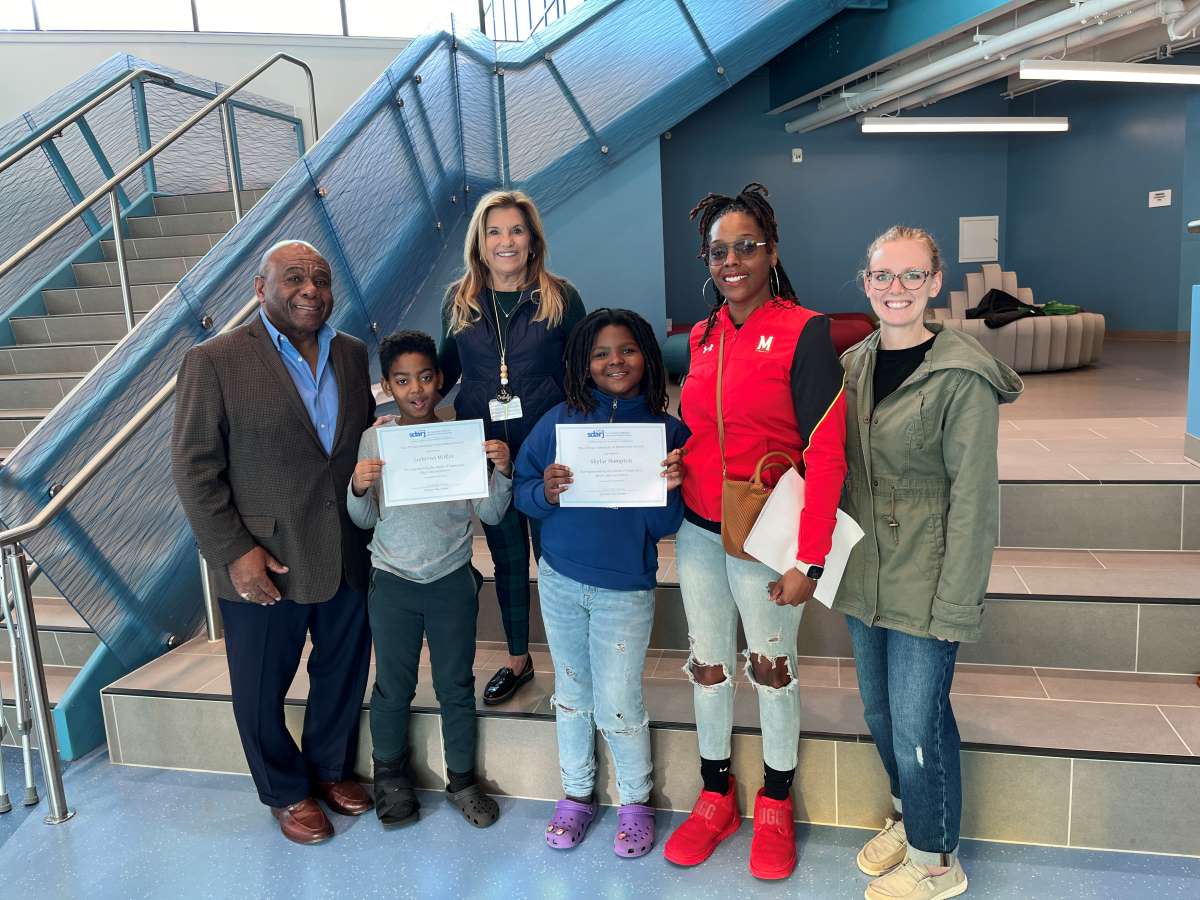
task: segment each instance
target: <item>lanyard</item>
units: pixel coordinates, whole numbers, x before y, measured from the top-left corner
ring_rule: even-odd
[[[507,387],[509,382],[506,352],[507,348],[507,333],[511,318],[525,298],[525,292],[521,292],[511,311],[505,314],[503,326],[501,326],[500,318],[501,314],[495,291],[489,287],[497,328],[497,340],[499,352],[499,378],[501,387],[497,397],[501,402],[507,402],[511,400],[512,396]]]

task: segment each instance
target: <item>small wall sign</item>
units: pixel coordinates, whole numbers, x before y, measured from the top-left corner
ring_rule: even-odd
[[[1149,193],[1149,201],[1148,205],[1150,208],[1161,207],[1168,207],[1172,205],[1172,190],[1163,190],[1153,191]]]

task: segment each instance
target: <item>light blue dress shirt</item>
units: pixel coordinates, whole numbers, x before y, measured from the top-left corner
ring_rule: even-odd
[[[329,362],[331,342],[336,332],[328,323],[324,323],[318,333],[318,359],[315,377],[309,364],[286,336],[275,327],[260,306],[259,313],[273,344],[278,351],[306,409],[315,430],[327,455],[331,454],[339,411],[339,397],[335,373]]]

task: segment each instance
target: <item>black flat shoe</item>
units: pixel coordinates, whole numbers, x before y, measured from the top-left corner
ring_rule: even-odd
[[[485,687],[483,698],[484,705],[497,705],[505,702],[511,698],[521,686],[532,680],[534,676],[534,668],[531,656],[527,656],[525,667],[520,674],[515,673],[512,669],[506,666],[499,669]]]

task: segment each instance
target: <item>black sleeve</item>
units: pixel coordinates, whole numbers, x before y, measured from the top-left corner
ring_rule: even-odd
[[[811,444],[813,432],[830,409],[843,387],[844,371],[832,342],[829,321],[825,316],[817,316],[809,321],[798,339],[790,369],[790,384],[795,416],[800,434],[806,445]]]
[[[448,292],[442,309],[442,323],[440,339],[438,350],[438,367],[443,377],[443,384],[442,395],[447,394],[459,380],[462,370],[456,338],[449,333],[449,320],[451,292]]]
[[[575,326],[585,318],[587,314],[584,304],[576,288],[567,281],[563,286],[564,292],[564,310],[562,324],[564,337],[568,337]]]

